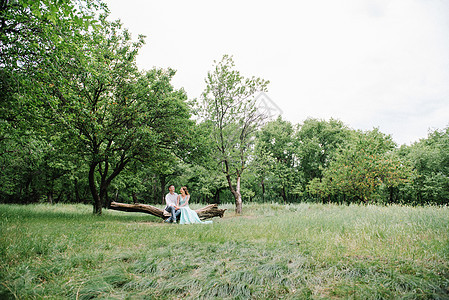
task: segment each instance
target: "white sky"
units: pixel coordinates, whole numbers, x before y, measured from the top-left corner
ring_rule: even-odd
[[[449,125],[449,0],[320,0],[274,1],[238,0],[219,1],[211,0],[171,0],[157,1],[135,0],[104,0],[110,7],[112,19],[120,19],[136,39],[138,34],[145,34],[147,43],[141,50],[138,59],[140,69],[149,69],[155,66],[178,70],[172,84],[177,88],[184,87],[190,98],[198,98],[205,87],[204,79],[212,66],[214,60],[220,60],[223,54],[232,54],[237,68],[243,75],[261,77],[270,81],[267,95],[283,110],[283,118],[295,124],[301,123],[308,117],[324,119],[337,118],[352,128],[367,130],[377,126],[383,133],[390,134],[398,144],[409,144],[427,136],[429,129],[442,129]]]

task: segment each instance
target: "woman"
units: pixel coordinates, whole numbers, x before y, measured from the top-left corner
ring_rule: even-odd
[[[178,206],[181,211],[181,214],[179,220],[179,224],[191,224],[196,223],[209,224],[213,222],[211,221],[204,221],[204,222],[200,220],[197,213],[193,210],[189,208],[189,204],[188,204],[190,197],[190,196],[186,187],[185,186],[180,189],[180,195],[178,195]]]

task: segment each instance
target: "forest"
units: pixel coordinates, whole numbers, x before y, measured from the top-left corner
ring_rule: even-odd
[[[193,99],[182,89],[175,89],[171,81],[177,70],[156,68],[142,71],[135,63],[139,50],[145,43],[145,36],[133,37],[120,21],[108,21],[108,7],[100,1],[88,0],[77,1],[29,0],[14,1],[0,0],[0,203],[77,203],[92,204],[94,213],[99,214],[113,202],[162,204],[169,185],[188,186],[195,203],[235,203],[236,212],[240,213],[245,202],[293,203],[312,202],[399,204],[422,205],[426,204],[447,205],[449,201],[449,127],[429,130],[428,136],[410,145],[398,145],[391,136],[375,128],[365,131],[354,129],[337,119],[308,118],[298,125],[278,117],[270,118],[256,106],[254,97],[269,90],[269,81],[256,77],[243,77],[234,63],[232,55],[225,55],[211,63],[211,69],[206,75],[203,95]]]

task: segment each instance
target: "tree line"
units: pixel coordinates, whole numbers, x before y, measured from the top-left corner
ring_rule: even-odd
[[[390,136],[376,129],[365,131],[351,129],[339,120],[323,120],[310,118],[298,125],[279,118],[272,120],[256,106],[255,96],[267,90],[269,82],[257,77],[244,78],[236,68],[231,56],[226,55],[213,63],[211,71],[207,73],[204,92],[199,99],[189,99],[183,89],[176,90],[170,82],[176,70],[155,68],[141,71],[135,64],[139,49],[144,45],[145,37],[139,36],[135,41],[120,22],[108,20],[109,11],[105,4],[96,0],[71,1],[41,0],[2,1],[0,5],[0,102],[0,201],[4,203],[67,202],[91,203],[97,215],[113,201],[161,204],[168,185],[187,185],[195,201],[212,203],[235,202],[237,214],[241,212],[243,201],[276,202],[322,201],[343,203],[362,202],[426,204],[447,204],[449,199],[449,127],[429,132],[428,137],[408,146],[398,146]]]

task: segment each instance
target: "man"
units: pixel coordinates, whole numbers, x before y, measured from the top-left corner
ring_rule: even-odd
[[[171,217],[164,221],[168,223],[176,222],[177,218],[180,215],[181,211],[177,205],[178,194],[176,192],[175,194],[175,189],[174,185],[170,185],[169,188],[169,192],[165,197],[166,205],[165,210],[171,214]]]

